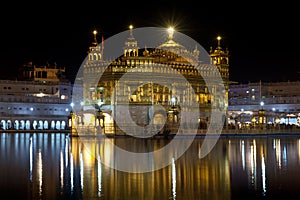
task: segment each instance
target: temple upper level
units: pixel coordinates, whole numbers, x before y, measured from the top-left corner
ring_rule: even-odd
[[[129,27],[130,31],[130,35],[129,36],[125,42],[124,51],[124,57],[136,57],[138,56],[138,52],[139,48],[137,44],[137,42],[133,35],[133,27],[131,24]]]
[[[214,50],[211,46],[209,53],[212,59],[212,64],[218,65],[225,64],[223,65],[228,65],[229,63],[229,52],[227,48],[224,51],[222,48],[220,42],[222,38],[220,37],[222,36],[218,36],[217,38],[218,44],[216,48]]]
[[[24,81],[37,81],[50,82],[54,82],[67,81],[65,77],[65,68],[63,67],[58,67],[55,62],[53,65],[47,63],[47,65],[41,66],[37,66],[32,62],[28,62],[19,68],[18,79]]]
[[[93,32],[94,38],[92,43],[90,47],[89,46],[88,57],[88,61],[89,63],[93,63],[98,61],[102,61],[103,60],[104,44],[104,39],[102,35],[102,45],[98,44],[97,38],[97,34],[98,34],[97,30],[94,30]]]

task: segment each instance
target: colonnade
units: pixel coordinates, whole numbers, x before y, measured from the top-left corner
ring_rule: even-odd
[[[37,119],[19,119],[21,120],[15,119],[16,120],[10,119],[4,119],[0,120],[0,130],[63,130],[67,129],[66,125],[66,121],[64,120],[53,119],[49,120]]]

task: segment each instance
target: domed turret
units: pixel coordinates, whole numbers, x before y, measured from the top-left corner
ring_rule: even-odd
[[[177,60],[193,63],[194,63],[198,61],[199,51],[196,49],[195,48],[194,52],[190,51],[185,47],[174,40],[174,33],[175,31],[173,27],[169,27],[167,30],[168,34],[168,41],[165,42],[158,46],[158,49],[160,49],[166,52],[166,54],[173,54],[173,56],[172,55],[168,57],[180,57],[182,58]],[[196,52],[197,50],[198,52]]]
[[[129,27],[130,31],[130,35],[125,42],[124,51],[124,57],[137,57],[138,55],[138,48],[139,50],[137,43],[137,42],[133,35],[133,27],[131,24]]]
[[[94,40],[89,48],[88,55],[88,62],[96,62],[102,60],[103,60],[104,41],[102,37],[102,48],[98,43],[97,38],[97,34],[98,34],[97,30],[93,30]]]

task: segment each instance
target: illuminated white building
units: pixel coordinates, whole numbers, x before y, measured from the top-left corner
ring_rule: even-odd
[[[28,65],[24,65],[20,70],[20,75],[18,80],[0,80],[0,130],[63,130],[67,128],[67,118],[71,109],[70,103],[71,95],[71,84],[68,80],[63,80],[57,75],[64,73],[64,69],[56,68],[56,66],[49,66],[35,67],[32,63],[28,63]]]
[[[286,124],[295,125],[299,126],[300,114],[300,81],[288,81],[286,82],[259,82],[244,84],[234,84],[230,85],[229,90],[229,104],[228,111],[230,116],[238,116],[241,122],[245,122],[247,121],[252,123],[257,121],[258,114],[256,113],[260,110],[264,110],[266,115],[265,123],[274,124]]]

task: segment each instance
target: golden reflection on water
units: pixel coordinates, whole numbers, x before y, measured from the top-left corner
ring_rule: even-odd
[[[151,151],[161,148],[170,141],[160,139],[149,139],[113,138],[70,138],[63,134],[36,134],[19,133],[15,134],[0,134],[0,193],[11,199],[211,199],[220,199],[224,200],[235,198],[239,199],[247,195],[252,194],[260,196],[272,197],[284,194],[297,195],[300,188],[300,175],[299,171],[300,155],[300,142],[299,138],[278,137],[262,138],[233,137],[229,138],[220,138],[217,144],[207,156],[200,159],[202,138],[197,138],[183,155],[177,159],[173,158],[168,166],[151,172],[143,173],[129,173],[113,169],[102,163],[116,164],[114,160],[115,153],[113,145],[117,145],[128,150],[143,152]],[[133,167],[138,163],[132,163]]]
[[[190,150],[177,160],[173,159],[171,164],[164,168],[152,172],[142,173],[129,173],[115,170],[108,167],[101,163],[101,160],[108,160],[113,163],[114,148],[111,144],[117,144],[120,146],[125,146],[136,142],[135,139],[122,138],[116,139],[111,138],[98,140],[93,139],[89,140],[84,139],[72,138],[71,147],[71,153],[73,158],[79,158],[79,161],[74,160],[74,163],[79,163],[81,176],[83,182],[82,193],[83,197],[91,198],[98,197],[103,197],[106,199],[195,199],[230,199],[230,172],[228,159],[227,155],[222,158],[218,154],[224,155],[223,149],[218,147],[210,155],[200,160],[197,155],[201,146],[200,143],[191,144]],[[143,152],[146,149],[154,149],[161,148],[164,141],[156,140],[151,140],[146,142],[142,142],[143,146],[139,146],[139,150]]]

